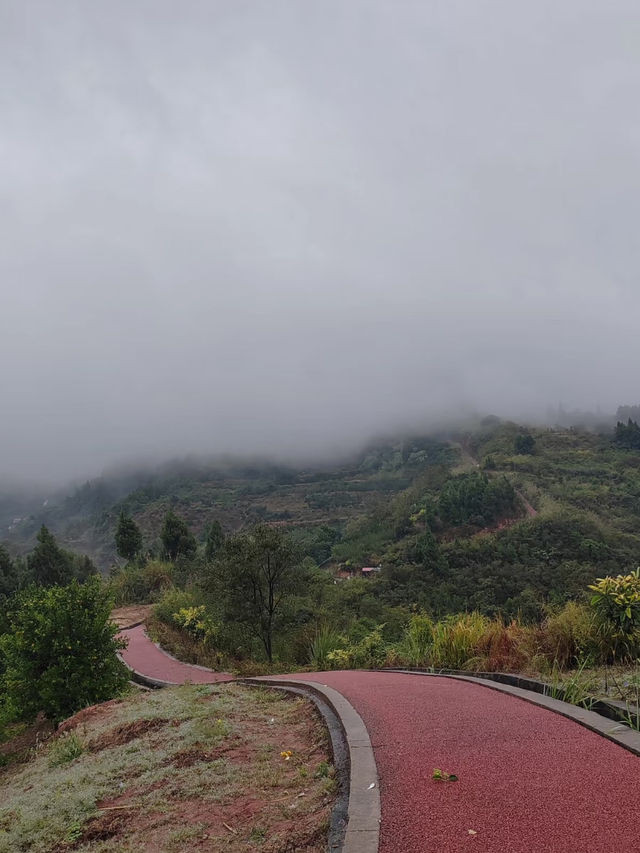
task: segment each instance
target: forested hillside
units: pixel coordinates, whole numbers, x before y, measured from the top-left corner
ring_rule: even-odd
[[[164,554],[159,532],[169,510],[184,519],[204,555],[206,533],[216,521],[227,536],[266,521],[290,533],[304,556],[341,580],[359,575],[363,566],[381,566],[368,581],[363,600],[377,602],[370,609],[377,619],[385,606],[424,607],[436,615],[468,609],[539,619],[545,606],[579,596],[596,576],[624,571],[640,563],[640,456],[615,434],[572,429],[531,429],[490,418],[463,432],[379,442],[343,466],[301,470],[258,462],[176,463],[157,472],[93,481],[47,504],[5,532],[6,545],[13,556],[32,550],[36,533],[44,522],[65,548],[88,554],[104,572],[117,562],[114,534],[120,513],[132,518],[141,529],[144,554],[161,558]]]

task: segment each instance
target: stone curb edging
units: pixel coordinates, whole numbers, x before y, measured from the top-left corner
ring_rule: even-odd
[[[389,669],[384,672],[415,675],[425,677],[438,677],[466,681],[493,690],[505,693],[558,714],[574,722],[615,743],[633,754],[640,756],[640,733],[621,724],[616,725],[615,722],[597,713],[533,691],[479,677],[448,673],[433,673],[414,670]]]
[[[310,681],[264,676],[240,682],[263,686],[267,685],[287,690],[298,688],[312,697],[317,697],[333,711],[340,724],[347,749],[349,774],[348,779],[348,818],[341,846],[330,848],[341,853],[378,853],[381,812],[378,774],[373,749],[368,732],[360,715],[341,693],[326,685]]]
[[[117,655],[118,659],[122,662],[129,672],[131,676],[131,680],[138,684],[154,689],[160,689],[166,687],[180,686],[178,683],[158,680],[139,672],[131,667],[123,658],[119,652]]]
[[[156,679],[139,672],[130,666],[118,652],[117,656],[132,674],[132,680],[138,683],[155,689],[159,689],[164,687],[179,686],[185,682],[173,682]],[[218,674],[222,674],[207,667],[199,665],[184,662],[172,655],[160,646],[160,644],[153,641],[145,631],[145,635],[154,646],[166,656],[179,664],[203,671]],[[146,620],[141,621],[127,628],[121,628],[119,632],[120,633],[143,624]],[[212,683],[223,683],[221,682],[209,682]]]
[[[438,670],[409,667],[404,667],[403,671],[427,674],[456,675],[472,677],[508,685],[566,701],[566,692],[562,685],[555,687],[546,682],[518,674],[501,672],[473,671],[466,671],[443,668]],[[640,709],[634,705],[609,698],[588,697],[592,700],[589,709],[600,715],[608,718],[616,723],[628,724],[629,716],[634,722],[633,729],[640,724]],[[392,667],[381,671],[394,671],[400,667]]]
[[[143,624],[146,622],[146,619],[143,619],[124,626],[118,626],[118,631],[120,632],[130,630]]]

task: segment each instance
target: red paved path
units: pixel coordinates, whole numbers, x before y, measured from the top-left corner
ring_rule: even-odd
[[[233,680],[233,676],[226,673],[220,673],[179,662],[158,648],[146,635],[144,625],[140,625],[133,628],[121,631],[121,635],[128,639],[128,647],[120,653],[127,665],[138,672],[156,680],[179,684],[189,681],[196,683],[212,683]]]
[[[315,681],[338,689],[360,713],[370,733],[379,773],[382,810],[380,853],[497,853],[640,853],[640,759],[604,738],[552,712],[482,686],[451,679],[394,673],[325,672],[284,677]],[[121,632],[131,640],[123,655],[129,666],[153,678],[179,683],[189,680],[200,683],[231,680],[232,676],[182,664],[163,653],[146,637],[143,626]],[[457,783],[437,783],[430,778],[435,767],[459,775]]]
[[[388,673],[334,672],[298,676],[334,687],[356,707],[369,731],[379,771],[382,812],[380,853],[451,853],[459,851],[519,853],[638,853],[640,849],[640,759],[615,744],[554,713],[482,686],[443,678]],[[460,776],[456,783],[436,783],[430,778],[435,767]]]

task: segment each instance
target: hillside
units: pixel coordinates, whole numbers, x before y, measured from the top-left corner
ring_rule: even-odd
[[[65,547],[88,554],[102,570],[107,570],[116,560],[113,535],[120,510],[132,515],[141,528],[147,548],[159,548],[158,538],[163,516],[170,509],[184,517],[198,538],[202,538],[207,526],[217,519],[228,534],[260,521],[276,522],[298,530],[326,525],[339,531],[349,521],[384,503],[411,484],[426,468],[436,465],[452,465],[458,453],[444,440],[428,436],[379,442],[368,447],[349,461],[334,467],[326,465],[300,469],[258,460],[226,460],[174,462],[152,471],[132,472],[90,481],[68,493],[60,493],[45,499],[40,495],[33,498],[5,499],[0,521],[2,532],[1,538],[15,555],[24,554],[33,547],[39,526],[46,524]]]
[[[50,501],[5,533],[10,549],[19,553],[28,550],[41,523],[47,524],[67,547],[89,553],[104,571],[115,561],[113,534],[118,515],[123,509],[140,524],[147,550],[159,552],[158,538],[163,516],[170,508],[185,518],[201,542],[208,524],[218,519],[228,535],[263,520],[291,530],[307,555],[330,571],[358,571],[363,565],[381,565],[384,569],[368,588],[380,607],[422,605],[436,614],[466,609],[538,619],[545,603],[559,603],[581,594],[595,577],[627,570],[640,563],[640,534],[636,526],[640,505],[640,453],[616,446],[611,434],[571,428],[528,428],[489,417],[466,431],[378,442],[341,466],[298,469],[259,462],[175,463],[155,472],[89,482],[68,495]]]

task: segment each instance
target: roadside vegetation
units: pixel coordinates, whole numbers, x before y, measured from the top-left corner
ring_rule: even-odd
[[[36,535],[31,551],[20,556],[0,546],[0,677],[4,685],[0,724],[23,724],[42,711],[54,722],[82,705],[117,695],[122,688],[113,633],[108,637],[107,599],[120,606],[153,605],[147,625],[153,637],[180,659],[242,674],[318,668],[396,665],[515,671],[562,681],[566,673],[605,671],[602,690],[633,693],[638,646],[634,600],[616,615],[617,580],[603,581],[608,589],[591,590],[598,578],[630,578],[640,562],[640,458],[636,446],[636,409],[620,409],[618,426],[534,428],[489,418],[458,431],[379,442],[334,469],[300,470],[258,462],[169,466],[158,473],[88,484],[15,528]],[[83,588],[101,600],[101,663],[84,676],[74,668],[72,650],[84,642],[75,637],[48,644],[70,667],[57,673],[35,660],[28,645],[41,613],[70,613]],[[63,518],[81,541],[101,542],[93,557],[112,554],[111,569],[98,581],[93,562],[62,547],[43,519],[63,529]],[[52,708],[50,695],[20,696],[20,672],[43,672],[56,685],[73,684],[71,707]],[[84,622],[60,615],[60,625]],[[27,679],[46,684],[44,675]]]
[[[27,754],[22,762],[0,769],[0,853],[58,853],[63,850],[94,851],[184,850],[284,852],[292,849],[316,853],[325,850],[329,818],[336,787],[324,726],[310,702],[287,699],[277,691],[233,685],[197,685],[133,695],[79,713]]]

